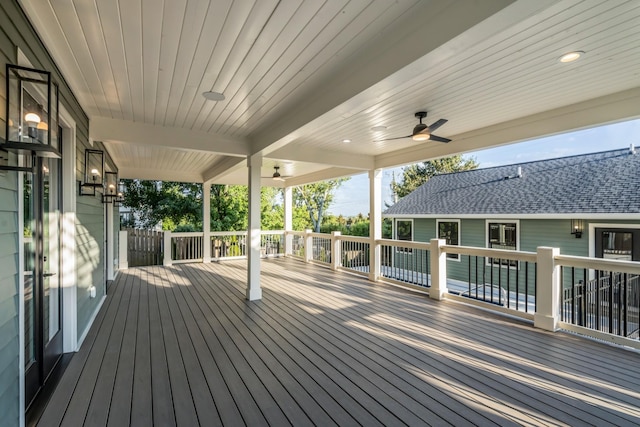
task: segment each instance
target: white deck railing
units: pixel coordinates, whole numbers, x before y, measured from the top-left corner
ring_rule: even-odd
[[[308,230],[303,232],[295,231],[262,231],[261,253],[263,257],[284,255],[369,277],[373,281],[382,280],[428,293],[434,299],[451,298],[534,321],[535,326],[549,330],[566,329],[579,333],[640,348],[640,263],[634,262],[562,255],[557,248],[540,247],[536,252],[529,252],[448,245],[442,240],[434,239],[427,243],[382,239],[373,241],[367,237],[343,236],[338,231],[331,234],[315,233]],[[164,238],[164,265],[185,262],[207,262],[246,257],[247,245],[245,232],[211,232],[207,237],[202,233],[176,233],[166,232]],[[209,244],[210,260],[205,257],[204,244]],[[458,262],[448,262],[447,256],[457,255]]]

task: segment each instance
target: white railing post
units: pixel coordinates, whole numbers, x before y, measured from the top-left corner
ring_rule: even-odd
[[[203,263],[211,263],[211,243],[210,220],[211,216],[210,211],[211,187],[211,183],[206,181],[203,185],[203,252],[202,250],[203,258]]]
[[[284,256],[291,256],[293,251],[293,235],[289,233],[292,231],[293,225],[293,216],[292,187],[285,187],[284,192],[284,246]]]
[[[338,231],[333,231],[331,237],[331,246],[332,244],[331,251],[332,249],[331,258],[331,266],[332,270],[337,270],[341,265],[341,250],[342,242],[340,238],[342,232]]]
[[[447,263],[446,253],[442,250],[442,246],[446,244],[446,240],[442,239],[431,239],[430,242],[431,246],[430,250],[431,270],[431,281],[429,291],[429,295],[431,299],[441,300],[445,299],[447,292]]]
[[[166,266],[171,266],[172,264],[171,253],[171,232],[169,231],[164,231],[163,236],[164,241],[163,244],[163,265]]]
[[[313,237],[311,236],[312,230],[306,228],[305,233],[305,254],[304,259],[306,263],[308,263],[312,261],[313,257]]]
[[[118,255],[119,267],[117,267],[121,270],[128,269],[128,231],[124,230],[120,230],[119,233],[119,257]]]
[[[383,173],[382,169],[369,170],[369,188],[370,192],[369,203],[370,203],[369,214],[370,225],[369,230],[370,245],[369,256],[369,280],[373,282],[377,282],[381,276],[381,264],[382,260],[381,253],[381,247],[377,242],[382,236],[382,177]]]
[[[556,263],[554,258],[560,254],[559,248],[545,247],[537,247],[537,277],[536,302],[537,306],[534,318],[534,326],[543,329],[550,331],[556,331],[558,328],[559,317],[560,279],[560,267]]]

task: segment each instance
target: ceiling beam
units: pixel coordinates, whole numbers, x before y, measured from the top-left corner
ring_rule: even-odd
[[[249,149],[247,140],[230,138],[222,135],[174,127],[168,127],[103,117],[93,117],[90,122],[90,137],[94,140],[108,142],[122,142],[140,145],[149,145],[186,150],[212,152],[234,156],[246,156]]]
[[[202,175],[196,172],[189,171],[159,170],[155,168],[144,168],[122,167],[118,169],[119,178],[124,179],[134,179],[160,181],[171,181],[193,183],[198,183],[203,182]]]
[[[326,180],[341,178],[350,176],[361,172],[346,168],[330,168],[315,172],[286,179],[283,186],[286,187],[298,186]]]
[[[388,168],[411,164],[426,160],[484,149],[496,146],[514,143],[611,123],[640,118],[640,87],[551,110],[452,136],[452,142],[447,144],[432,142],[402,150],[377,156],[375,163],[375,168]]]
[[[266,157],[272,152],[297,139],[298,129],[305,130],[319,120],[326,123],[326,118],[320,117],[329,112],[333,115],[352,114],[347,108],[336,108],[357,95],[367,91],[379,91],[376,85],[384,79],[473,28],[489,17],[513,4],[515,0],[489,0],[472,2],[460,0],[440,0],[423,4],[419,3],[404,16],[392,30],[381,32],[378,37],[372,39],[340,68],[324,81],[320,82],[291,103],[290,108],[267,126],[261,127],[258,133],[250,136],[252,154],[261,153]],[[408,73],[416,73],[414,66]],[[509,21],[499,25],[509,25]],[[487,31],[485,24],[482,31]],[[528,2],[538,4],[545,2]]]
[[[246,158],[234,157],[230,156],[224,158],[217,161],[209,168],[203,172],[202,177],[205,182],[211,181],[212,182],[216,181],[227,172],[231,170],[235,169],[240,166],[246,166]]]
[[[336,167],[349,168],[361,170],[369,170],[373,168],[374,164],[374,157],[370,155],[362,154],[339,152],[334,152],[312,147],[304,147],[296,145],[284,147],[269,154],[268,158],[286,161],[304,162],[328,165]]]

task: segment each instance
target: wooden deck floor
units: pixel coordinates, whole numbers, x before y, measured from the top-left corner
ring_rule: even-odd
[[[373,285],[362,278],[289,259],[263,261],[263,301],[250,303],[245,300],[246,261],[135,268],[121,273],[81,350],[74,357],[40,420],[40,426],[134,426],[383,425],[640,425],[640,354],[562,333],[548,333],[521,322],[452,302],[433,302],[426,297],[386,285]]]

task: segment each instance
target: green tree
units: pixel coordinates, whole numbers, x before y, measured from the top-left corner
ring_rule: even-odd
[[[411,165],[403,168],[403,174],[400,182],[391,181],[391,190],[396,196],[400,198],[404,197],[426,182],[435,175],[475,169],[479,167],[474,158],[465,158],[460,155],[448,157],[428,161]]]
[[[172,229],[180,225],[190,224],[196,229],[202,229],[202,186],[199,184],[162,181],[136,180],[123,180],[125,187],[123,206],[130,208],[145,228],[152,228],[162,221],[163,229]]]
[[[331,180],[295,187],[293,192],[294,202],[296,206],[305,208],[314,231],[319,233],[322,224],[323,218],[327,210],[333,201],[335,190],[350,178],[340,178],[342,179]]]

